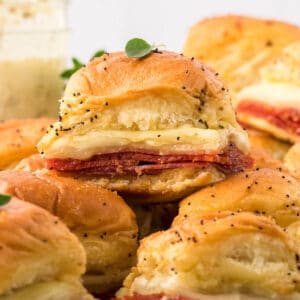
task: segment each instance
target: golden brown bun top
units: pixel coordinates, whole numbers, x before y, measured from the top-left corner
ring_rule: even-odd
[[[233,15],[227,15],[210,18],[203,20],[196,24],[190,29],[184,48],[184,53],[195,57],[207,63],[220,72],[221,76],[228,85],[235,91],[239,90],[243,87],[257,81],[260,68],[275,58],[285,46],[295,41],[300,40],[300,29],[293,25],[280,21],[250,17]]]
[[[54,119],[46,118],[41,118],[37,119],[11,120],[0,122],[0,169],[3,169],[11,165],[16,163],[20,160],[35,153],[37,153],[36,144],[38,141],[46,132],[48,125],[55,121]]]
[[[71,96],[75,93],[104,97],[111,97],[125,95],[135,92],[145,92],[152,89],[169,88],[173,88],[189,94],[194,97],[200,94],[202,89],[208,87],[219,96],[222,102],[225,94],[221,89],[223,84],[211,69],[193,58],[167,51],[161,51],[161,53],[153,53],[141,59],[128,58],[124,52],[118,52],[104,55],[100,58],[96,58],[89,63],[83,68],[73,75],[67,85],[65,92],[65,96]]]
[[[209,214],[219,211],[230,211],[234,212],[241,211],[247,211],[263,215],[272,217],[282,226],[287,226],[299,220],[300,220],[300,184],[297,180],[283,172],[276,170],[266,169],[262,169],[257,171],[246,172],[240,173],[214,185],[201,190],[191,195],[182,201],[180,205],[179,215],[175,223],[181,219],[184,219],[190,216],[202,214]]]
[[[28,172],[12,171],[4,171],[0,173],[0,192],[13,195],[23,200],[42,207],[58,217],[72,230],[80,231],[84,234],[85,231],[101,231],[109,233],[137,229],[134,213],[132,211],[122,198],[115,193],[102,188],[94,183],[87,183],[66,177],[61,177],[51,173],[45,174],[33,174]]]
[[[12,290],[24,287],[36,283],[54,280],[61,281],[79,281],[79,277],[84,273],[86,260],[83,248],[76,237],[70,232],[64,224],[55,217],[43,209],[29,203],[12,198],[9,203],[0,207],[0,247],[1,251],[0,260],[0,296]]]

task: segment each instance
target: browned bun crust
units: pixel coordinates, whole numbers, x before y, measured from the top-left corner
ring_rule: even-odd
[[[268,63],[278,56],[281,50],[290,43],[300,40],[300,29],[293,25],[280,21],[243,16],[231,15],[208,18],[201,21],[194,25],[189,32],[184,47],[184,53],[203,61],[218,71],[223,79],[233,91],[238,91],[245,86],[257,82],[260,68]]]
[[[279,225],[285,227],[295,222],[300,220],[300,184],[297,180],[283,172],[277,170],[267,169],[261,169],[256,171],[245,172],[234,175],[229,178],[210,187],[205,188],[191,195],[183,200],[180,204],[179,215],[175,223],[186,216],[195,215],[202,215],[211,214],[217,211],[229,211],[233,212],[240,211],[247,211],[267,216],[274,218]]]
[[[14,164],[18,163],[18,161],[35,153],[37,153],[36,145],[39,140],[46,132],[48,125],[54,122],[54,119],[46,118],[40,118],[38,119],[12,120],[0,122],[0,170],[8,167]]]
[[[163,51],[157,54],[153,53],[142,59],[134,59],[127,57],[124,52],[117,52],[108,54],[93,60],[83,68],[72,76],[66,87],[65,96],[73,96],[74,93],[78,93],[85,95],[89,95],[105,97],[124,96],[138,91],[145,92],[154,89],[159,90],[163,87],[171,87],[181,92],[185,86],[184,92],[192,96],[197,96],[202,89],[208,87],[218,98],[220,102],[224,101],[226,92],[222,91],[223,84],[211,69],[190,57],[186,57],[176,53],[168,51]],[[123,99],[114,98],[115,102],[121,102]],[[188,69],[188,77],[186,72]]]
[[[118,285],[129,270],[134,260],[134,256],[137,245],[137,226],[135,216],[132,211],[121,198],[116,193],[111,192],[91,183],[86,183],[70,178],[60,177],[54,174],[44,174],[41,172],[35,174],[27,172],[11,171],[0,172],[0,192],[13,195],[23,200],[37,205],[42,207],[60,218],[79,239],[83,245],[87,254],[87,271],[86,275],[88,288],[97,292],[102,292]]]
[[[83,248],[76,237],[69,231],[65,225],[47,211],[29,203],[13,198],[9,203],[0,207],[0,246],[1,250],[0,261],[1,272],[0,279],[0,295],[1,299],[21,299],[23,294],[23,299],[57,299],[62,300],[81,299],[90,300],[94,298],[89,296],[81,285],[80,276],[84,273],[86,260]]]

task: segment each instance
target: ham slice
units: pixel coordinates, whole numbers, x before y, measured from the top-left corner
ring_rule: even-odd
[[[300,109],[288,107],[283,108],[281,107],[274,107],[270,105],[260,102],[252,100],[247,100],[245,99],[239,103],[236,109],[238,113],[246,113],[265,120],[275,126],[285,130],[292,133],[300,136]]]
[[[88,160],[68,159],[46,159],[46,168],[64,172],[76,172],[86,174],[114,176],[117,175],[128,175],[157,174],[166,169],[183,168],[206,168],[211,164],[225,173],[233,173],[241,171],[246,168],[251,166],[253,160],[244,154],[231,142],[224,152],[218,153],[190,153],[174,154],[160,155],[159,153],[145,150],[126,151],[102,154],[97,155]]]

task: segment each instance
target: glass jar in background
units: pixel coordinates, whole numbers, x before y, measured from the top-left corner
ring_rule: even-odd
[[[64,82],[59,75],[65,67],[67,52],[67,40],[68,36],[66,12],[67,12],[67,0],[0,0],[0,120],[16,118],[26,118],[46,116],[57,116],[58,108],[58,100],[61,96],[63,91]]]

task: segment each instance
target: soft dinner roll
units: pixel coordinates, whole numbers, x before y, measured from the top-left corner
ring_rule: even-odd
[[[38,146],[39,150],[46,160],[47,168],[66,173],[71,172],[83,177],[89,177],[102,186],[117,191],[131,199],[145,202],[166,201],[175,200],[206,184],[223,179],[227,173],[234,173],[250,166],[251,160],[248,155],[249,146],[247,136],[237,123],[227,90],[214,72],[195,59],[167,51],[154,51],[142,59],[129,58],[122,52],[107,54],[95,59],[71,77],[66,88],[65,95],[61,100],[59,121],[50,126],[48,134],[43,137]]]
[[[212,186],[201,190],[189,196],[180,203],[179,215],[175,221],[176,222],[187,217],[196,215],[211,214],[218,211],[232,211],[230,212],[245,211],[252,212],[260,215],[271,216],[280,226],[285,227],[299,220],[300,222],[300,184],[297,180],[283,172],[277,170],[265,169],[247,172],[236,174],[227,179]]]
[[[1,252],[0,259],[0,300],[90,300],[95,299],[87,293],[81,284],[80,277],[84,272],[86,260],[83,248],[76,237],[72,234],[63,223],[43,209],[28,203],[12,198],[8,204],[0,206],[0,248]]]
[[[0,124],[0,170],[7,168],[12,167],[22,159],[31,155],[37,153],[36,144],[41,137],[46,133],[46,129],[50,123],[54,122],[54,119],[44,118],[38,119],[15,120],[1,121]]]
[[[300,82],[299,78],[300,70],[300,42],[296,42],[284,48],[280,56],[273,62],[265,66],[261,71],[260,82],[243,89],[237,94],[236,109],[238,113],[238,117],[239,121],[246,125],[268,133],[280,139],[292,142],[292,143],[300,141]]]
[[[276,58],[282,49],[289,44],[296,41],[300,41],[300,30],[298,27],[279,21],[232,15],[215,17],[203,20],[193,26],[190,30],[184,46],[184,54],[195,57],[211,66],[219,72],[222,78],[229,87],[232,92],[236,92],[246,86],[254,83],[259,80],[258,71],[269,62]]]
[[[83,246],[87,255],[87,270],[84,276],[84,284],[91,291],[99,293],[105,292],[113,288],[117,288],[129,271],[135,260],[135,254],[137,246],[137,236],[138,230],[135,217],[132,211],[120,197],[115,193],[103,189],[96,185],[89,183],[85,183],[69,178],[59,177],[53,174],[44,174],[40,173],[34,174],[28,172],[12,171],[4,171],[0,173],[0,192],[13,195],[21,199],[32,203],[42,207],[60,218],[79,239]]]
[[[118,292],[117,296],[126,296],[136,294],[154,294],[179,295],[201,300],[201,295],[218,295],[220,299],[248,299],[252,296],[265,297],[265,299],[299,299],[299,285],[300,279],[299,268],[299,255],[296,251],[292,239],[271,219],[246,212],[236,213],[216,213],[202,217],[196,216],[187,218],[167,231],[156,233],[142,240],[138,253],[138,263],[124,282],[124,287]],[[288,297],[297,294],[297,298]],[[238,296],[242,293],[246,296]]]

